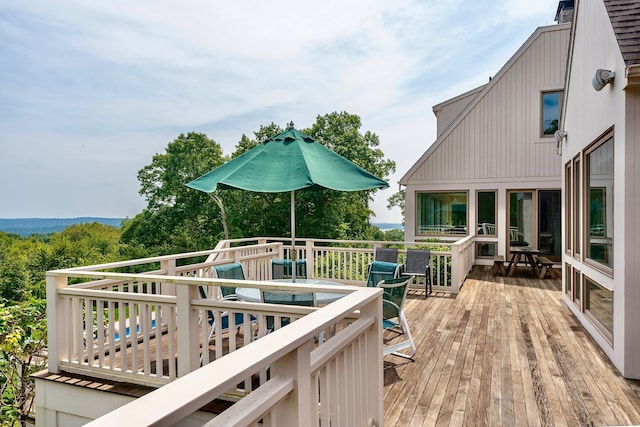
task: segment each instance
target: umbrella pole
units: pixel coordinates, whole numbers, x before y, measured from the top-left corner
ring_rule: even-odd
[[[296,283],[295,282],[296,278],[296,269],[297,271],[296,265],[297,255],[295,245],[295,193],[293,189],[291,192],[291,208],[290,206],[291,214],[291,231],[292,247],[291,251],[292,271],[292,282]]]

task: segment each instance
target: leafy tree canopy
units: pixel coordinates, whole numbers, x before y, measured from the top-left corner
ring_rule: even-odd
[[[140,170],[138,175],[141,185],[140,193],[146,198],[148,205],[139,215],[124,224],[122,240],[130,244],[137,243],[156,253],[163,253],[212,248],[217,241],[227,236],[231,238],[262,236],[286,237],[290,235],[290,193],[271,194],[232,190],[215,191],[212,195],[188,188],[184,184],[242,154],[283,130],[278,124],[262,125],[252,136],[242,135],[231,156],[225,158],[219,145],[203,134],[194,133],[182,134],[167,146],[165,154],[155,154],[150,165]],[[315,191],[300,191],[296,193],[297,235],[305,237],[342,238],[371,238],[373,231],[368,221],[372,213],[368,206],[374,191],[346,193],[329,190]],[[395,169],[395,162],[384,158],[378,136],[371,132],[361,133],[361,119],[356,115],[335,112],[318,117],[312,127],[301,131],[382,179],[387,178]]]

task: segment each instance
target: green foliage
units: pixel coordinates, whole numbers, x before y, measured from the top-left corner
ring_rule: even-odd
[[[290,193],[271,194],[234,190],[217,191],[211,195],[185,187],[186,183],[221,165],[226,161],[242,154],[283,130],[280,126],[272,123],[255,131],[252,138],[242,135],[231,156],[225,158],[219,145],[205,135],[196,133],[182,134],[168,145],[164,154],[156,154],[149,165],[140,170],[138,175],[141,185],[140,193],[146,198],[148,204],[144,211],[123,224],[122,241],[131,246],[140,246],[155,255],[212,248],[221,239],[260,236],[290,237]],[[296,192],[296,235],[306,237],[344,239],[372,239],[375,231],[368,221],[373,212],[367,207],[375,190],[351,193],[328,190]],[[356,115],[335,112],[317,117],[316,123],[303,132],[382,179],[387,178],[395,169],[395,162],[384,158],[377,135],[370,132],[361,133],[361,119]]]
[[[25,425],[33,406],[33,397],[35,389],[34,381],[30,376],[34,373],[44,368],[46,364],[45,350],[46,342],[46,329],[45,300],[28,297],[17,305],[6,305],[6,301],[0,303],[0,413],[1,427],[10,426]]]
[[[220,145],[203,134],[191,132],[179,136],[167,146],[164,154],[155,154],[151,163],[139,171],[138,176],[141,186],[140,192],[147,200],[147,206],[140,214],[123,224],[122,241],[132,245],[141,245],[148,251],[155,254],[174,252],[183,252],[209,248],[222,237],[222,227],[218,205],[214,203],[210,195],[185,187],[186,183],[225,163]]]
[[[296,235],[304,237],[342,239],[372,239],[376,230],[370,225],[369,220],[372,213],[368,206],[375,190],[356,192],[342,192],[330,190],[304,190],[296,192]],[[336,112],[317,117],[312,127],[301,131],[320,143],[383,179],[387,178],[395,169],[395,163],[385,158],[379,147],[379,138],[371,132],[360,132],[361,122],[359,117],[345,112]],[[233,234],[244,237],[257,236],[273,236],[286,237],[290,236],[290,193],[273,194],[223,190],[218,193],[225,197],[230,226]],[[237,157],[266,139],[275,135],[283,130],[273,123],[267,126],[262,126],[254,135],[254,140],[243,135],[232,157]]]

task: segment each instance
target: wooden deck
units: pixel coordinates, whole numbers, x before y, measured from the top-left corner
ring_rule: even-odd
[[[412,362],[391,355],[385,358],[385,426],[430,426],[435,425],[466,426],[576,426],[629,425],[640,424],[640,382],[624,379],[574,317],[561,299],[561,279],[535,279],[529,270],[519,269],[513,277],[495,277],[490,275],[491,267],[475,267],[457,297],[439,292],[425,300],[423,291],[410,292],[405,310],[418,350]]]
[[[491,276],[489,267],[475,267],[458,295],[435,293],[425,300],[423,290],[410,290],[405,310],[418,350],[412,362],[392,355],[385,357],[384,426],[567,426],[640,425],[640,381],[625,380],[577,321],[561,299],[561,283],[559,278],[539,280],[527,269],[518,269],[513,277]],[[154,389],[67,374],[56,375],[43,372],[37,375],[50,380],[134,396],[145,394]],[[213,402],[205,408],[217,412],[227,406]]]

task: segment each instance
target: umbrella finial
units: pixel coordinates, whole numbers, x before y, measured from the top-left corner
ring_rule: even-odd
[[[290,121],[287,125],[287,129],[294,129],[294,125],[293,121]]]

